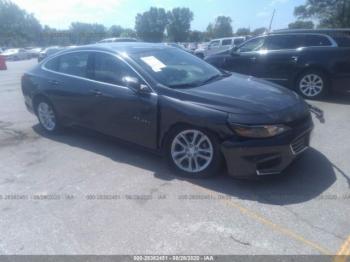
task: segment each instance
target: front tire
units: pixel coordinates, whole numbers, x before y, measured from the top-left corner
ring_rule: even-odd
[[[325,74],[322,72],[318,70],[308,70],[304,72],[298,77],[298,78],[296,82],[296,91],[302,96],[307,99],[318,99],[324,97],[328,92],[329,85],[329,81]]]
[[[41,127],[48,133],[56,133],[61,129],[60,126],[57,114],[54,108],[50,102],[46,99],[40,99],[36,104],[36,113]]]
[[[206,131],[195,128],[190,127],[186,128],[177,128],[172,131],[167,142],[166,149],[167,158],[170,165],[179,175],[191,178],[201,178],[213,176],[218,174],[222,166],[222,158],[217,137],[216,136]]]

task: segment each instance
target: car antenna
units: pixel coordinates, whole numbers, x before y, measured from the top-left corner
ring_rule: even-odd
[[[268,33],[272,32],[271,31],[272,26],[275,15],[276,9],[274,9],[272,15],[270,22]]]

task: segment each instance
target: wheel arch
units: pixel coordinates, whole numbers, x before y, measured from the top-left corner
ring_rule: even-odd
[[[293,87],[296,87],[298,79],[306,72],[314,70],[320,72],[326,76],[328,82],[331,83],[331,73],[329,70],[322,66],[314,64],[312,64],[305,66],[305,67],[298,71],[294,78],[293,83]],[[331,88],[331,85],[330,86]]]

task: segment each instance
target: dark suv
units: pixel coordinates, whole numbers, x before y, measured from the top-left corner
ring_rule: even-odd
[[[278,83],[285,86],[293,89],[306,98],[319,98],[327,94],[329,90],[350,91],[350,30],[282,30],[273,33],[256,37],[247,41],[233,50],[206,57],[206,61],[222,69],[226,70],[254,76]]]

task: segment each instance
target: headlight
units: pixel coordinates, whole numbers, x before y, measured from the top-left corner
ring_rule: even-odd
[[[233,129],[239,136],[251,138],[267,138],[279,135],[289,130],[290,128],[286,126],[282,125],[265,125],[251,126],[235,124],[230,124]]]

